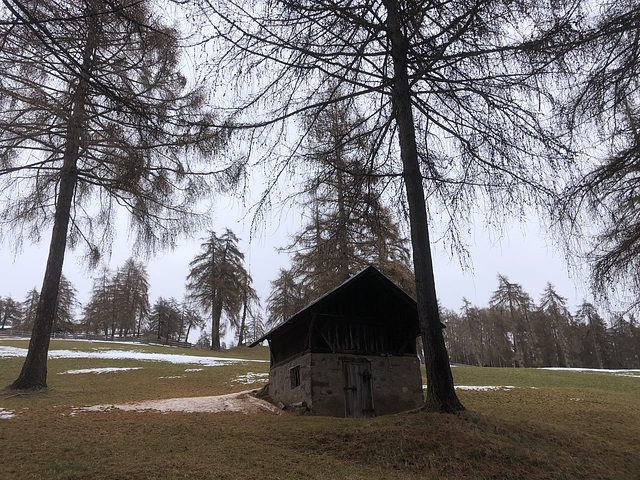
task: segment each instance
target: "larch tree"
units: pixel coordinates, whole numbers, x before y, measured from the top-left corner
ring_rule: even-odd
[[[267,301],[267,314],[266,327],[270,329],[282,324],[305,306],[301,285],[291,269],[280,269],[276,278],[270,281],[271,287],[271,291]]]
[[[240,314],[236,316],[233,325],[236,331],[235,335],[237,340],[237,346],[242,346],[245,344],[250,327],[255,325],[256,321],[259,321],[260,317],[259,308],[260,310],[260,300],[258,295],[252,285],[253,281],[252,277],[245,271],[241,281],[241,289],[240,296],[241,310]]]
[[[25,364],[11,388],[24,389],[47,387],[47,357],[66,246],[85,245],[89,261],[95,263],[113,238],[116,213],[124,208],[130,215],[130,228],[136,240],[134,248],[150,250],[174,244],[178,235],[200,226],[203,219],[193,208],[197,200],[213,192],[212,183],[233,180],[238,170],[221,166],[219,175],[200,160],[211,158],[223,141],[223,135],[211,126],[213,119],[204,109],[207,91],[191,83],[180,72],[180,44],[177,30],[166,25],[149,1],[127,0],[115,2],[104,0],[61,1],[5,0],[0,8],[0,193],[2,231],[24,232],[15,240],[40,239],[46,229],[51,228],[50,247],[34,327]]]
[[[569,367],[573,366],[573,357],[569,342],[570,338],[569,334],[572,317],[566,305],[567,299],[559,295],[552,284],[548,283],[544,290],[540,300],[539,309],[541,316],[540,325],[542,329],[546,333],[545,337],[540,338],[541,343],[551,354],[546,354],[546,358],[555,365],[565,367]]]
[[[252,0],[212,1],[200,2],[211,43],[226,54],[214,65],[228,69],[243,103],[235,104],[233,120],[238,127],[264,127],[267,134],[281,133],[268,157],[275,158],[272,172],[283,174],[296,156],[282,154],[282,145],[293,131],[280,123],[315,108],[352,99],[362,106],[377,174],[401,178],[405,189],[404,201],[410,226],[418,309],[425,355],[428,388],[425,409],[451,413],[463,409],[455,393],[439,316],[430,246],[435,213],[442,213],[446,239],[454,243],[459,241],[460,223],[477,205],[498,223],[505,212],[523,215],[527,205],[537,202],[552,188],[564,160],[564,144],[547,124],[553,108],[545,75],[557,74],[551,57],[539,63],[537,53],[551,41],[572,32],[569,16],[579,11],[561,2],[520,2],[461,0],[444,2],[402,0],[369,0],[357,3],[334,0],[305,1],[269,0],[256,5]],[[265,140],[253,128],[249,138],[251,147]],[[292,141],[294,154],[302,142]]]
[[[56,302],[55,317],[53,328],[53,332],[59,333],[72,332],[75,330],[75,311],[79,304],[77,298],[77,291],[71,282],[62,274],[60,282],[58,297]]]
[[[561,127],[566,128],[575,142],[589,153],[582,158],[582,166],[566,189],[560,208],[556,205],[552,213],[563,227],[559,231],[561,240],[570,239],[568,247],[571,253],[587,258],[592,280],[592,293],[600,300],[621,301],[625,308],[640,307],[640,155],[640,96],[638,92],[640,73],[640,0],[604,0],[597,3],[597,15],[585,16],[575,22],[572,42],[565,46],[564,62],[567,69],[575,72],[565,96]]]
[[[166,344],[171,340],[179,340],[184,332],[184,324],[181,320],[181,315],[180,306],[174,297],[167,299],[159,297],[154,304],[150,313],[148,327],[148,332],[157,335],[157,342]]]
[[[141,263],[129,258],[122,267],[118,269],[113,280],[115,291],[115,296],[114,300],[117,312],[116,315],[121,336],[125,336],[130,332],[134,333],[136,336],[140,336],[141,326],[149,311],[149,301],[148,297],[149,285],[148,276],[145,266]]]
[[[525,367],[531,366],[530,361],[535,342],[531,325],[531,313],[533,309],[533,301],[520,284],[510,282],[506,276],[502,275],[498,275],[498,288],[492,295],[490,299],[490,306],[500,315],[504,315],[508,320],[508,330],[510,335],[513,351],[513,360],[516,366]]]
[[[93,280],[91,295],[88,302],[84,305],[83,310],[82,327],[85,331],[94,333],[103,332],[106,337],[111,330],[112,339],[115,334],[115,299],[116,293],[112,273],[107,267],[103,267],[100,272]]]
[[[181,331],[184,331],[184,341],[187,342],[191,331],[194,327],[199,328],[204,328],[206,322],[199,312],[197,307],[185,298],[180,305],[180,311]]]
[[[211,350],[220,350],[222,321],[226,319],[232,324],[236,323],[242,309],[243,292],[248,274],[244,266],[244,255],[238,248],[238,239],[231,230],[227,229],[219,237],[213,230],[207,239],[201,244],[202,252],[196,256],[189,264],[190,269],[186,286],[189,298],[210,315],[211,323]]]
[[[311,110],[305,118],[309,124],[302,155],[305,164],[312,169],[307,185],[307,208],[310,219],[300,232],[294,234],[292,244],[285,249],[294,253],[292,269],[302,287],[305,300],[312,301],[371,264],[409,291],[414,291],[409,281],[412,276],[407,240],[403,238],[390,210],[385,203],[385,193],[389,180],[376,176],[373,171],[370,139],[363,127],[365,122],[352,101],[346,100],[340,103],[331,103],[315,111]]]
[[[278,278],[272,282],[272,291],[268,299],[268,325],[273,326],[283,322],[307,304],[334,288],[368,265],[373,265],[410,293],[414,292],[407,239],[403,238],[390,210],[385,203],[385,189],[389,183],[371,172],[369,136],[358,127],[364,125],[364,119],[357,111],[353,102],[347,100],[310,111],[305,117],[309,133],[302,148],[301,158],[311,171],[303,191],[307,222],[300,231],[293,234],[291,244],[283,250],[293,253],[290,270],[280,270]]]
[[[34,287],[26,294],[25,299],[22,303],[22,314],[21,319],[17,327],[22,330],[31,330],[35,322],[36,314],[40,295],[36,288]]]
[[[603,369],[608,356],[607,347],[610,342],[608,338],[607,329],[604,321],[597,311],[594,305],[588,302],[584,301],[578,308],[575,316],[576,320],[587,327],[587,334],[583,340],[588,344],[581,350],[591,353],[590,358],[582,358],[582,364],[591,365],[595,364],[598,368]]]
[[[4,330],[9,323],[13,328],[17,327],[22,315],[22,309],[20,303],[16,301],[10,296],[0,298],[0,328]]]

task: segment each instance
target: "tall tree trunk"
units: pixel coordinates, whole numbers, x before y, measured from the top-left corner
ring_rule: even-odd
[[[65,162],[62,170],[48,258],[42,288],[36,312],[35,322],[33,328],[26,359],[18,378],[11,384],[10,388],[17,389],[39,389],[47,387],[47,358],[51,334],[55,318],[56,307],[65,251],[70,213],[77,178],[76,163],[77,148],[74,152],[67,148],[68,156],[65,152]]]
[[[218,300],[215,303],[212,309],[212,327],[211,350],[217,351],[221,349],[220,334],[220,322],[222,311],[222,301]]]
[[[248,296],[246,290],[248,287],[248,285],[245,285],[245,294],[243,300],[243,309],[241,321],[238,334],[238,346],[242,346],[244,343],[244,334],[246,326],[246,320],[248,304]]]
[[[427,379],[427,395],[425,410],[451,413],[465,409],[456,395],[438,309],[423,186],[419,165],[408,75],[408,42],[401,29],[397,0],[383,0],[387,13],[387,34],[391,44],[391,54],[393,59],[394,71],[392,98],[398,130],[401,158],[403,165],[403,177],[407,195],[417,295],[417,305],[423,341]]]
[[[598,336],[596,330],[595,323],[590,315],[588,321],[590,332],[591,333],[594,346],[594,350],[596,357],[598,368],[602,369],[603,368],[602,354],[601,356],[600,346],[597,337]]]
[[[339,129],[335,117],[331,127],[334,131],[335,138],[334,142],[336,177],[338,216],[338,233],[337,244],[340,260],[338,274],[340,283],[344,282],[350,278],[350,257],[349,253],[348,224],[349,220],[345,200],[346,195],[343,174],[344,165],[343,156],[343,148],[341,145],[342,139],[339,134]]]
[[[139,339],[140,336],[141,324],[142,317],[142,313],[140,311],[138,314],[137,330],[136,335]]]
[[[191,318],[188,323],[185,338],[185,342],[188,342],[189,335],[192,325],[193,321]]]
[[[26,359],[18,378],[9,386],[13,389],[41,389],[47,387],[47,359],[51,335],[55,319],[59,289],[62,272],[72,205],[78,178],[77,162],[79,157],[85,120],[85,108],[88,95],[89,80],[96,37],[96,30],[90,26],[83,54],[83,61],[76,90],[73,95],[72,111],[67,124],[63,162],[60,174],[49,252],[35,319]]]

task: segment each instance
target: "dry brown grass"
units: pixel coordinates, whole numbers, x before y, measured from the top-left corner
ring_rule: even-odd
[[[244,479],[428,479],[445,478],[502,479],[507,478],[558,479],[607,478],[640,479],[640,378],[616,377],[611,375],[533,370],[454,368],[458,384],[495,385],[517,385],[519,389],[490,391],[459,391],[460,398],[469,410],[457,416],[418,412],[361,420],[265,414],[249,416],[241,414],[168,413],[108,411],[71,414],[73,406],[176,396],[209,395],[234,391],[232,379],[241,369],[255,371],[255,363],[212,368],[166,382],[156,378],[167,373],[184,372],[185,366],[146,362],[145,369],[108,375],[62,375],[52,378],[50,391],[28,396],[0,395],[0,407],[16,410],[16,418],[0,421],[0,479],[44,478],[51,479],[159,479],[182,478]],[[0,359],[0,380],[7,384],[8,371],[17,368],[13,359]],[[62,359],[51,362],[52,371],[70,368]],[[238,384],[236,391],[248,387]]]

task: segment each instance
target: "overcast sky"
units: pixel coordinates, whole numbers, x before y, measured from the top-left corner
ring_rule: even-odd
[[[572,313],[588,294],[581,279],[570,278],[562,256],[550,246],[550,242],[534,223],[524,226],[517,223],[498,240],[478,226],[470,241],[470,260],[474,270],[463,271],[457,258],[449,258],[445,245],[437,244],[433,246],[437,291],[440,303],[445,307],[457,310],[461,307],[463,296],[479,307],[487,306],[491,293],[497,288],[497,273],[505,274],[511,282],[520,283],[537,303],[548,281],[554,284],[558,292],[569,300],[569,307]],[[288,267],[288,255],[276,250],[287,244],[287,235],[295,232],[301,226],[293,208],[275,215],[250,239],[251,216],[243,216],[241,211],[230,202],[222,200],[218,204],[214,229],[219,232],[228,227],[241,239],[240,249],[245,253],[247,265],[254,280],[254,285],[264,305],[270,291],[270,280],[274,279],[280,267]],[[40,290],[46,259],[49,238],[40,245],[25,245],[23,252],[15,256],[6,244],[0,251],[1,274],[0,279],[0,296],[11,296],[21,302],[29,290],[34,287]],[[180,247],[174,251],[161,252],[148,262],[147,269],[150,279],[150,300],[152,304],[160,296],[182,300],[189,262],[199,251],[203,232],[181,242]],[[64,273],[72,282],[78,291],[78,299],[84,303],[89,299],[93,273],[86,270],[79,260],[79,254],[68,252],[65,261]],[[130,255],[130,248],[126,240],[126,234],[122,231],[114,246],[109,268],[116,270]]]

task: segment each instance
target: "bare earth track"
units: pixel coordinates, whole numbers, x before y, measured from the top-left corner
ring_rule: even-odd
[[[252,389],[241,392],[217,396],[175,398],[171,399],[145,401],[133,403],[91,406],[74,408],[71,415],[83,412],[96,411],[122,410],[129,411],[144,411],[149,410],[163,412],[183,412],[192,413],[197,412],[210,413],[233,412],[248,414],[256,414],[262,412],[269,412],[277,414],[283,413],[280,409],[268,402],[252,395]]]

